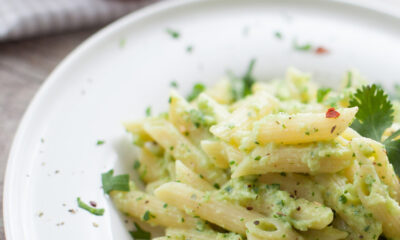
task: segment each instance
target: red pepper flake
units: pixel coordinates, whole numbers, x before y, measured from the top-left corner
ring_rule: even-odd
[[[250,211],[253,210],[253,207],[249,206],[245,208]]]
[[[255,225],[259,225],[260,223],[261,222],[257,220],[255,221],[254,222]]]
[[[301,209],[301,207],[299,206],[295,209],[298,211],[302,210]]]
[[[331,107],[333,108],[329,108],[326,113],[326,118],[338,118],[340,115],[341,114],[334,109],[336,108]]]
[[[97,203],[93,201],[91,201],[89,202],[92,207],[96,207],[97,205]]]
[[[336,125],[334,125],[331,130],[331,132],[330,130],[331,134],[333,133],[336,128]]]
[[[317,48],[316,47],[315,53],[320,55],[329,53],[329,50],[321,46]]]

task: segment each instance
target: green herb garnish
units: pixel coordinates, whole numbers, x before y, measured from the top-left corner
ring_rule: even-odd
[[[151,233],[148,232],[142,229],[138,224],[134,223],[136,230],[137,231],[131,231],[129,232],[132,238],[136,240],[150,240],[151,238]]]
[[[156,218],[156,216],[152,214],[151,213],[149,210],[146,210],[146,211],[142,217],[143,222],[144,221],[147,221],[151,219],[152,218]]]
[[[186,50],[189,54],[190,53],[193,51],[193,46],[189,45],[190,46],[187,46]]]
[[[170,84],[171,87],[178,88],[178,83],[176,81],[172,81]]]
[[[168,29],[166,30],[167,32],[172,38],[177,39],[180,37],[180,33],[176,31],[171,29]]]
[[[152,116],[151,115],[151,108],[152,107],[148,106],[145,111],[145,115],[148,117]]]
[[[370,138],[377,141],[381,141],[382,134],[386,129],[392,125],[394,117],[393,116],[394,111],[391,103],[388,97],[385,93],[383,89],[374,84],[370,86],[364,86],[360,89],[357,90],[353,97],[350,101],[350,107],[357,106],[359,109],[356,115],[356,120],[352,123],[351,127],[364,137]]]
[[[192,92],[188,95],[187,99],[188,101],[192,101],[197,98],[197,97],[200,93],[204,92],[206,88],[204,84],[198,83],[196,83],[193,87]]]
[[[109,192],[113,190],[124,191],[128,191],[130,190],[129,183],[129,176],[130,175],[126,174],[114,176],[113,177],[114,171],[112,168],[111,170],[101,175],[102,180],[102,184],[104,192],[104,193],[108,194]]]
[[[363,136],[381,142],[384,131],[393,124],[394,114],[393,106],[383,89],[375,84],[368,86],[364,86],[360,89],[357,90],[352,99],[350,99],[350,107],[357,106],[359,109],[356,115],[356,118],[352,124],[351,127]],[[400,176],[400,140],[393,140],[400,135],[400,130],[398,130],[389,137],[383,142],[390,162],[393,166],[396,173]]]
[[[102,216],[103,215],[105,210],[104,209],[100,209],[94,208],[90,206],[85,203],[78,197],[77,200],[78,206],[83,209],[93,214],[98,216]]]
[[[297,42],[297,40],[293,41],[293,47],[295,50],[302,51],[310,51],[312,49],[312,45],[308,43],[306,44],[302,44],[302,45]]]
[[[281,32],[277,31],[276,31],[274,35],[275,35],[276,38],[281,39],[282,39],[282,35]]]
[[[256,61],[255,59],[252,59],[249,64],[248,68],[245,74],[240,78],[237,77],[233,75],[232,74],[231,79],[232,93],[234,101],[236,101],[245,97],[251,94],[252,92],[251,88],[255,81],[254,77],[252,76],[252,72],[254,68]]]
[[[96,143],[96,145],[102,145],[106,142],[103,140],[98,140]]]
[[[319,90],[318,88],[317,95],[317,102],[319,103],[323,102],[323,101],[325,97],[331,90],[331,88],[320,88]]]

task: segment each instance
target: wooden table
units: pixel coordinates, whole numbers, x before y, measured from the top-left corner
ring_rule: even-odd
[[[37,38],[35,39],[6,43],[0,43],[0,239],[5,239],[3,223],[3,192],[4,176],[9,150],[15,133],[19,123],[30,101],[42,83],[53,69],[67,54],[84,40],[98,29],[89,29],[76,32]]]

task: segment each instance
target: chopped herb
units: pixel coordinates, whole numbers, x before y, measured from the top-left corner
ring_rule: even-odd
[[[275,34],[274,34],[277,39],[282,39],[282,33],[278,31],[276,31]]]
[[[149,117],[151,116],[151,108],[152,107],[148,106],[145,111],[146,116]]]
[[[220,185],[217,183],[216,182],[213,186],[215,187],[213,188],[220,189]]]
[[[177,39],[180,37],[180,33],[176,31],[171,29],[168,29],[166,30],[167,32],[172,38]]]
[[[307,44],[300,45],[297,41],[296,39],[294,42],[293,40],[293,47],[295,50],[302,51],[310,51],[312,48],[311,44],[307,43]]]
[[[231,82],[232,94],[235,101],[236,101],[243,98],[252,93],[252,92],[251,88],[255,81],[254,76],[253,78],[252,74],[256,60],[252,59],[249,64],[248,68],[245,74],[240,78],[237,77],[232,74],[231,78]]]
[[[331,90],[331,88],[320,88],[319,90],[318,88],[317,95],[317,101],[318,103],[322,103],[325,97]]]
[[[176,81],[172,81],[170,84],[171,87],[178,88],[178,83]]]
[[[121,38],[119,42],[119,46],[120,48],[124,48],[126,44],[126,39],[125,38]]]
[[[163,206],[163,208],[167,208],[168,206],[168,204],[166,202]]]
[[[339,201],[343,204],[345,204],[347,201],[347,197],[343,195],[342,194],[339,198]]]
[[[285,172],[281,172],[280,175],[286,177],[286,173]]]
[[[96,144],[97,145],[102,145],[106,142],[103,140],[98,140]]]
[[[146,221],[150,220],[151,216],[151,214],[149,210],[147,210],[144,214],[142,218],[145,222]]]
[[[133,168],[136,170],[140,168],[141,164],[138,160],[135,160],[134,163]]]
[[[78,197],[77,200],[78,206],[83,209],[86,210],[91,213],[98,216],[102,216],[103,215],[105,210],[103,209],[98,209],[90,206],[85,203]]]
[[[388,97],[381,87],[374,84],[369,86],[364,86],[360,89],[357,90],[350,102],[350,107],[358,106],[359,109],[356,115],[356,118],[351,126],[354,129],[360,134],[365,137],[371,138],[377,141],[381,141],[384,131],[393,124],[394,116],[393,117],[394,111],[393,106]],[[400,129],[390,136],[383,142],[390,162],[393,166],[396,173],[400,176],[400,140],[393,140],[400,135]]]
[[[111,170],[101,175],[102,179],[102,182],[104,193],[108,194],[110,191],[115,190],[124,191],[128,191],[130,190],[129,183],[129,176],[128,174],[113,176],[114,172],[115,171],[111,169]]]
[[[253,159],[257,161],[261,159],[261,156],[257,156]]]
[[[189,54],[190,53],[193,51],[193,46],[189,45],[190,46],[187,46],[186,50]]]
[[[137,231],[131,231],[129,232],[132,238],[138,240],[150,240],[151,238],[151,233],[147,232],[141,228],[140,227],[138,224],[134,223],[136,230]]]
[[[204,84],[198,83],[196,83],[193,87],[192,92],[188,95],[187,99],[188,101],[192,101],[197,98],[197,97],[200,93],[204,92],[206,88]]]
[[[352,85],[352,73],[353,72],[349,71],[347,73],[347,81],[346,88],[350,88]]]

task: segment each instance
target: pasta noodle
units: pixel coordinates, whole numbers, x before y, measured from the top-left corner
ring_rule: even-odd
[[[311,81],[311,75],[302,73],[295,69],[289,69],[284,79],[270,82],[254,82],[251,73],[253,61],[244,77],[224,78],[212,87],[197,84],[187,99],[173,89],[170,94],[168,112],[140,120],[123,123],[139,155],[132,156],[134,169],[142,184],[136,185],[125,176],[113,176],[111,171],[104,175],[112,182],[104,184],[102,175],[103,187],[119,210],[134,220],[165,228],[164,236],[152,238],[158,240],[329,240],[400,240],[400,183],[394,167],[393,157],[386,141],[399,139],[395,132],[400,128],[400,102],[392,100],[395,109],[391,126],[381,130],[378,141],[363,137],[368,135],[357,126],[364,123],[359,116],[366,113],[363,104],[357,104],[361,111],[352,102],[357,95],[356,88],[366,83],[356,72],[350,71],[345,77],[339,92],[319,87]],[[145,185],[142,191],[135,186]],[[383,144],[377,142],[386,140]]]

